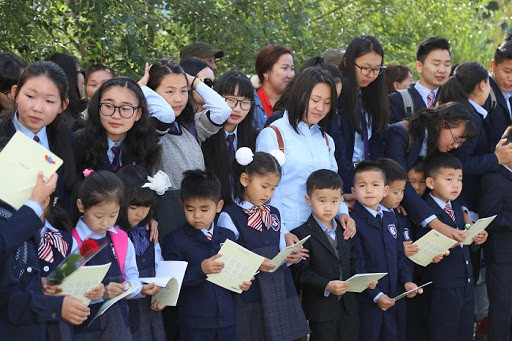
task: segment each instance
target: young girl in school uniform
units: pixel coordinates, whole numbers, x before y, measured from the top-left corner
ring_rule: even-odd
[[[55,195],[63,199],[68,210],[71,208],[71,191],[76,177],[75,160],[73,147],[74,143],[71,131],[59,116],[66,108],[68,104],[68,83],[66,74],[58,65],[48,61],[39,61],[28,66],[20,77],[18,84],[12,87],[11,94],[14,99],[16,110],[3,118],[0,124],[0,136],[12,137],[18,130],[60,157],[64,162],[58,171],[59,177]]]
[[[142,286],[138,279],[139,275],[137,268],[134,246],[125,232],[115,226],[123,199],[123,184],[117,175],[108,171],[97,171],[89,174],[79,186],[76,204],[82,216],[78,220],[76,227],[72,232],[73,237],[79,245],[83,240],[88,238],[109,243],[85,265],[100,265],[111,263],[109,270],[102,282],[106,288],[103,299],[108,300],[122,293],[132,286],[138,287],[128,298],[132,298],[139,294]],[[87,321],[75,328],[76,340],[133,340],[129,325],[127,300],[120,300],[90,324],[102,304],[103,300],[97,300],[90,303],[91,313]]]
[[[150,241],[150,231],[146,230],[145,226],[152,218],[156,203],[156,193],[163,194],[167,188],[168,179],[166,173],[158,172],[154,177],[150,177],[146,170],[136,165],[128,165],[119,170],[117,174],[123,182],[125,191],[125,203],[122,207],[118,221],[119,226],[126,232],[134,245],[139,277],[155,277],[156,272],[159,262],[163,260],[160,245]],[[162,318],[161,310],[165,307],[156,300],[152,305],[150,297],[160,292],[160,287],[152,283],[144,285],[140,294],[144,295],[128,301],[130,326],[134,340],[162,341],[166,340],[165,331]]]
[[[231,114],[224,124],[222,129],[208,139],[202,144],[202,148],[204,155],[206,169],[215,174],[219,179],[221,183],[222,193],[221,197],[224,201],[225,205],[231,204],[234,192],[234,174],[232,164],[234,159],[235,151],[242,147],[247,147],[254,151],[257,132],[252,125],[254,105],[254,93],[250,80],[244,73],[234,70],[230,70],[223,74],[214,84],[213,89],[223,97],[232,110]]]
[[[268,153],[260,152],[253,153],[249,148],[240,148],[236,154],[237,163],[235,167],[237,176],[237,185],[235,197],[235,203],[226,207],[219,217],[218,225],[233,231],[239,244],[252,251],[265,257],[264,261],[249,290],[235,297],[236,335],[236,340],[294,340],[310,333],[288,266],[282,266],[274,272],[267,272],[275,268],[267,262],[275,256],[285,247],[284,237],[280,233],[281,224],[279,211],[268,204],[281,177],[281,165],[284,161],[284,154],[279,151],[271,151],[272,155]],[[299,260],[299,253],[294,253],[287,258],[287,262],[294,263]]]
[[[146,101],[142,91],[136,82],[128,78],[120,77],[107,80],[97,91],[90,102],[88,108],[88,120],[85,129],[76,133],[78,145],[78,170],[89,169],[101,169],[116,172],[121,166],[135,163],[141,165],[151,171],[155,168],[160,159],[160,147],[158,143],[158,136],[149,123],[149,118]]]
[[[173,190],[166,193],[161,199],[156,215],[160,228],[160,233],[163,237],[170,231],[182,226],[185,222],[184,214],[182,209],[179,190],[184,171],[195,169],[205,170],[204,157],[201,148],[201,143],[220,130],[231,113],[231,109],[222,97],[209,87],[200,78],[187,75],[179,64],[170,60],[162,59],[155,62],[148,71],[147,86],[152,91],[151,96],[145,91],[150,109],[167,106],[169,111],[176,117],[169,123],[160,122],[157,129],[161,135],[160,142],[162,149],[161,168],[170,178]],[[204,110],[195,113],[189,98],[193,89],[205,100]]]

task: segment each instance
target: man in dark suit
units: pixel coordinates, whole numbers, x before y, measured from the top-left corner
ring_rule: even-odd
[[[342,181],[338,173],[325,169],[321,169],[312,173],[307,180],[307,193],[306,200],[311,207],[313,212],[306,223],[292,231],[299,239],[312,235],[305,244],[305,248],[309,250],[310,257],[292,266],[292,272],[297,283],[302,289],[303,308],[311,328],[311,341],[320,340],[359,340],[359,308],[355,293],[347,293],[348,284],[345,280],[358,272],[358,267],[353,248],[353,239],[345,240],[343,236],[343,230],[338,227],[335,219],[342,196]]]
[[[489,134],[491,146],[493,150],[503,134],[507,126],[512,124],[511,115],[512,117],[512,39],[509,38],[496,49],[494,56],[490,63],[491,75],[490,81],[491,87],[491,93],[484,106],[489,114],[487,118],[490,124]]]
[[[398,92],[394,92],[389,95],[391,118],[391,123],[402,121],[405,117],[409,116],[419,109],[433,107],[436,101],[439,88],[447,81],[450,73],[451,65],[450,43],[444,38],[432,37],[421,42],[418,47],[416,54],[416,68],[421,77],[415,84],[411,84],[407,90],[411,98],[412,104],[409,111],[402,94]]]

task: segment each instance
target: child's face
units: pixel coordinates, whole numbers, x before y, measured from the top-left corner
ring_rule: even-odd
[[[196,229],[200,230],[205,229],[209,230],[215,218],[216,213],[220,213],[222,209],[224,201],[220,200],[217,204],[214,200],[207,198],[193,198],[182,201],[182,205],[184,210],[186,221]]]
[[[404,196],[404,191],[406,183],[406,180],[396,180],[388,185],[389,188],[387,196],[382,199],[381,204],[385,207],[389,209],[393,209],[399,206]]]
[[[103,70],[99,70],[90,74],[87,81],[86,88],[86,92],[89,100],[91,100],[93,96],[102,84],[106,82],[108,80],[112,78],[113,78],[111,73],[107,71]]]
[[[339,207],[342,201],[342,193],[341,188],[335,189],[325,188],[327,189],[314,189],[310,196],[306,195],[305,198],[307,203],[312,209],[312,211],[316,218],[326,226],[330,226],[332,222],[332,219],[334,219],[338,212]]]
[[[244,172],[240,177],[240,183],[245,187],[244,200],[251,203],[256,206],[260,206],[262,205],[271,199],[278,184],[280,180],[280,174],[276,173],[269,173],[262,175],[255,175],[249,176]]]
[[[423,171],[419,172],[416,171],[412,169],[408,171],[408,180],[418,195],[421,196],[425,193],[426,187],[424,175]]]
[[[354,187],[352,187],[352,194],[355,195],[357,201],[363,205],[371,209],[376,210],[378,209],[379,204],[388,193],[388,186],[385,185],[385,181],[383,173],[381,171],[373,170],[361,172],[354,177]]]
[[[172,108],[176,117],[180,115],[185,107],[188,101],[188,87],[186,77],[182,74],[169,74],[161,78],[159,86],[154,90],[165,99]]]
[[[431,190],[432,195],[441,200],[446,202],[449,200],[455,200],[460,194],[462,190],[462,183],[463,175],[461,169],[440,168],[435,177],[426,177],[426,184]]]
[[[127,215],[127,219],[130,226],[134,226],[139,224],[140,222],[146,218],[150,210],[150,206],[140,206],[130,205],[128,208]]]
[[[99,112],[100,121],[107,133],[107,137],[114,142],[118,142],[123,139],[127,132],[134,126],[135,122],[140,120],[143,111],[139,108],[136,109],[131,117],[125,118],[121,115],[119,110],[124,110],[121,108],[115,108],[111,116],[106,116],[112,112],[108,112],[107,106],[100,106],[100,114]],[[135,94],[130,89],[119,86],[113,86],[104,91],[100,99],[100,104],[104,103],[116,106],[130,106],[125,109],[130,113],[129,107],[137,108],[139,103]],[[125,113],[122,114],[126,117]]]
[[[252,104],[250,99],[246,97],[235,95],[225,95],[221,96],[226,100],[226,102],[230,107],[232,111],[226,123],[233,126],[236,126],[242,122],[250,111]],[[238,94],[238,84],[235,88],[235,94]]]
[[[117,220],[120,209],[120,204],[116,201],[109,201],[100,203],[89,208],[85,209],[80,199],[77,199],[77,206],[79,210],[83,215],[85,224],[94,232],[99,234],[103,234],[107,232],[110,228],[114,226]]]
[[[62,102],[59,90],[56,84],[49,78],[44,76],[30,77],[20,89],[13,85],[13,93],[18,92],[15,102],[18,110],[18,119],[22,125],[35,134],[39,132],[44,127],[53,122],[58,114],[64,111],[67,106],[68,100]]]

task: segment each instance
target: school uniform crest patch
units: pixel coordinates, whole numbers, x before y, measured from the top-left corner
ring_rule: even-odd
[[[280,221],[277,215],[275,214],[271,214],[271,226],[273,230],[278,231],[280,230]]]
[[[388,229],[389,231],[396,240],[397,237],[397,230],[395,224],[388,224]]]

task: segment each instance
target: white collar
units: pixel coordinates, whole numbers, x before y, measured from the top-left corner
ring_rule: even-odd
[[[101,239],[105,237],[107,233],[101,234],[99,234],[93,231],[87,226],[83,220],[83,215],[78,221],[76,226],[76,230],[79,236],[82,241],[89,238],[94,239]],[[114,227],[108,228],[108,232],[112,232],[117,234],[117,232]]]
[[[486,118],[488,114],[487,110],[486,110],[481,106],[472,100],[470,99],[468,99],[469,103],[472,105],[476,112],[480,114],[483,118],[484,119]]]

